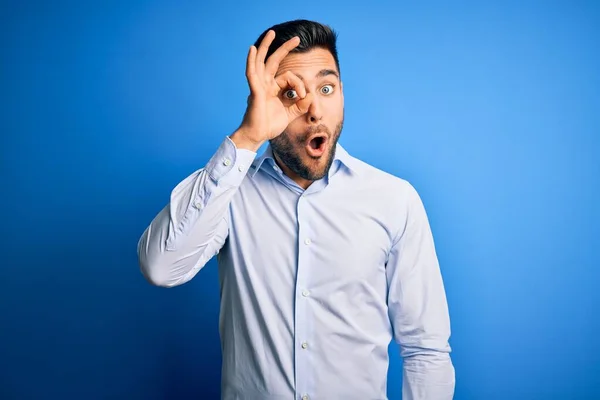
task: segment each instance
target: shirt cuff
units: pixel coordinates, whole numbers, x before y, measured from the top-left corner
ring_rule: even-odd
[[[217,151],[209,161],[206,168],[209,176],[218,186],[228,186],[232,187],[239,186],[245,177],[252,163],[256,157],[257,153],[246,149],[238,149],[232,140],[228,137],[222,142]]]

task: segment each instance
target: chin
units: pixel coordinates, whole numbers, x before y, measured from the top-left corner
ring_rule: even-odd
[[[270,141],[274,154],[278,156],[279,160],[298,176],[305,180],[312,181],[321,179],[327,175],[332,165],[335,153],[335,147],[340,135],[342,124],[339,123],[334,134],[329,136],[326,142],[321,145],[324,147],[322,152],[312,152],[321,154],[310,154],[311,151],[306,148],[307,140],[311,134],[308,132],[302,135],[285,132]]]
[[[328,173],[331,166],[331,159],[334,157],[327,152],[323,155],[316,158],[309,155],[305,155],[303,165],[305,173],[300,175],[310,175],[303,178],[311,181],[318,180],[324,177]]]

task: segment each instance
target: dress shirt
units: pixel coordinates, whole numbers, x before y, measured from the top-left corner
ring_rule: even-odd
[[[382,171],[350,155],[338,143],[332,168],[323,179],[314,182],[305,190],[284,174],[274,160],[271,146],[260,156],[255,152],[239,148],[226,136],[207,164],[183,180],[173,189],[168,203],[145,230],[137,245],[141,272],[155,286],[172,287],[189,282],[215,255],[218,261],[220,292],[219,328],[222,350],[221,397],[225,400],[387,400],[388,346],[394,339],[399,345],[403,363],[403,400],[444,400],[453,398],[455,374],[450,355],[450,321],[445,291],[428,219],[421,199],[410,182]]]

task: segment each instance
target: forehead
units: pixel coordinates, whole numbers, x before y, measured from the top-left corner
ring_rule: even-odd
[[[315,78],[319,72],[325,69],[337,71],[337,67],[334,59],[330,51],[320,48],[314,48],[307,52],[299,53],[290,53],[281,61],[276,75],[280,75],[288,71],[292,72],[303,77],[307,80],[311,80]]]

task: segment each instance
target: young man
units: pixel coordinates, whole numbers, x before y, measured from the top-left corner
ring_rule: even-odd
[[[336,34],[327,26],[300,19],[277,25],[264,32],[249,50],[246,74],[250,89],[247,110],[239,129],[225,139],[207,165],[186,178],[172,192],[169,204],[156,216],[139,241],[138,252],[142,273],[155,286],[173,287],[189,281],[218,253],[221,293],[220,326],[223,353],[222,399],[290,400],[387,399],[388,345],[393,338],[400,344],[403,361],[403,399],[451,400],[454,390],[454,370],[449,354],[450,322],[445,292],[427,216],[416,190],[406,181],[388,174],[350,156],[338,143],[344,119],[344,102],[336,44]],[[270,146],[259,158],[256,152],[267,140]]]

